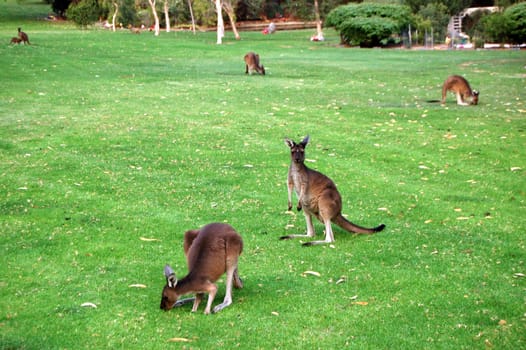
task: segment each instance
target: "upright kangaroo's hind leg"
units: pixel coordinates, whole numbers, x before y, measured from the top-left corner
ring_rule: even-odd
[[[315,231],[314,226],[312,220],[312,215],[306,211],[304,211],[305,221],[306,219],[307,232],[304,234],[297,234],[285,235],[280,237],[280,240],[285,240],[295,238],[311,238],[315,236]]]

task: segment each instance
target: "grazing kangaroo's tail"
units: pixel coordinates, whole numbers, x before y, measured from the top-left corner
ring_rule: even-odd
[[[382,231],[385,227],[384,223],[374,228],[365,228],[352,223],[345,218],[340,214],[339,216],[334,219],[334,223],[335,223],[342,228],[350,232],[358,233],[359,234],[371,234]]]

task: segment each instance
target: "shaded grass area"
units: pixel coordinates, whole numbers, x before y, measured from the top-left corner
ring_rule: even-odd
[[[440,51],[366,50],[339,48],[336,33],[327,32],[326,43],[310,43],[308,31],[279,32],[272,36],[244,32],[238,42],[228,32],[224,45],[216,46],[214,33],[162,33],[160,37],[97,30],[81,31],[65,25],[18,17],[30,31],[31,46],[8,46],[12,25],[0,25],[0,36],[7,38],[0,48],[0,120],[1,309],[0,342],[2,348],[256,348],[483,348],[517,349],[525,345],[524,227],[525,191],[524,51]],[[228,221],[242,234],[246,246],[239,265],[246,288],[234,291],[234,305],[216,315],[191,314],[189,306],[166,313],[159,310],[163,264],[172,263],[178,275],[186,272],[182,248],[183,231],[214,221]],[[342,193],[345,214],[355,223],[370,226],[385,222],[386,232],[360,238],[335,228],[336,242],[333,246],[302,248],[298,241],[278,241],[282,234],[304,232],[303,214],[286,212],[286,176],[289,154],[282,137],[298,139],[309,133],[308,164],[333,178]],[[482,95],[478,107],[457,107],[451,95],[445,107],[425,101],[440,98],[440,86],[448,74],[463,74]],[[268,76],[245,76],[242,57],[249,49],[259,52]],[[81,307],[84,302],[96,303],[97,308]],[[185,338],[191,342],[169,342],[174,338]],[[304,271],[317,271],[321,276],[305,275]],[[217,298],[224,296],[223,281]],[[319,236],[323,225],[316,224]]]

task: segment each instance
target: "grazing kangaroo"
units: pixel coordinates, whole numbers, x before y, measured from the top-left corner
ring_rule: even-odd
[[[265,70],[263,65],[260,66],[259,59],[259,55],[253,52],[249,52],[244,56],[244,60],[246,65],[246,70],[245,74],[250,74],[251,76],[254,71],[255,71],[259,73],[260,74],[265,75]]]
[[[291,235],[283,236],[279,239],[287,239],[299,237],[314,237],[315,233],[312,218],[313,215],[321,221],[325,226],[325,240],[321,241],[314,241],[303,243],[306,246],[334,242],[334,236],[331,225],[331,221],[347,231],[362,234],[370,234],[382,231],[385,227],[384,223],[374,228],[365,228],[352,223],[343,217],[341,213],[342,207],[342,202],[341,197],[334,183],[331,179],[317,171],[310,169],[304,164],[305,158],[305,149],[309,141],[309,135],[298,144],[289,139],[285,139],[285,144],[291,149],[291,162],[288,174],[288,210],[292,209],[292,191],[294,188],[298,198],[297,211],[303,209],[307,226],[307,233],[303,235]]]
[[[186,231],[184,239],[184,250],[187,260],[189,273],[183,278],[177,281],[175,273],[169,265],[165,266],[164,272],[167,282],[163,289],[160,308],[166,311],[183,304],[194,301],[192,312],[196,312],[205,293],[208,293],[208,299],[204,314],[210,314],[211,307],[217,291],[216,281],[226,272],[226,294],[222,303],[213,308],[214,313],[221,311],[232,303],[232,285],[237,288],[242,288],[243,284],[238,274],[238,260],[243,248],[243,242],[241,237],[230,225],[221,223],[211,223],[198,230]],[[191,293],[196,293],[195,298],[179,299],[179,297]]]
[[[22,41],[25,45],[26,42],[29,46],[30,43],[28,37],[28,36],[25,32],[21,31],[21,29],[19,26],[18,31],[18,36]]]
[[[445,81],[443,85],[442,92],[442,98],[441,103],[445,104],[447,92],[452,90],[455,94],[456,92],[457,102],[458,105],[478,105],[479,92],[475,90],[472,90],[468,82],[464,77],[457,75],[450,75]],[[466,97],[471,99],[470,103],[465,102]]]
[[[22,41],[23,40],[17,37],[12,37],[11,41],[10,42],[10,43],[15,44],[20,44]]]

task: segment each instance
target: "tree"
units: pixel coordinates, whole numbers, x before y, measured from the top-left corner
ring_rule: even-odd
[[[170,32],[170,26],[169,7],[169,0],[163,0],[163,10],[165,18],[165,20],[166,32]]]
[[[425,22],[429,23],[430,27],[425,29],[432,29],[434,35],[434,39],[444,39],[447,33],[447,28],[450,18],[447,7],[442,3],[430,3],[425,6],[420,7],[418,14]],[[417,28],[422,30],[424,28]]]
[[[240,37],[239,33],[237,30],[235,16],[235,12],[234,7],[232,4],[231,0],[222,0],[222,6],[225,11],[226,12],[232,27],[233,32],[237,41],[238,39],[239,41]]]
[[[429,4],[441,4],[446,7],[448,15],[456,15],[466,8],[470,7],[473,0],[438,0],[434,1],[422,0],[402,0],[402,4],[409,6],[411,9],[412,13],[418,13],[421,8],[425,7]]]
[[[156,0],[148,0],[149,3],[151,8],[152,13],[154,17],[154,32],[155,36],[158,36],[160,31],[159,19],[156,8]]]
[[[116,30],[116,24],[115,26],[116,19],[118,15],[119,9],[119,5],[117,1],[112,1],[112,3],[114,7],[114,12],[112,18],[112,23],[111,21],[112,31],[115,32]]]
[[[482,28],[483,37],[486,42],[497,42],[504,43],[509,41],[508,33],[510,25],[509,20],[502,12],[497,12],[484,17],[480,20],[480,24]]]
[[[318,0],[314,0],[314,7],[316,26],[317,32],[316,36],[319,40],[323,40],[322,24],[321,20],[320,15]]]
[[[526,43],[526,2],[522,2],[508,7],[504,12],[504,16],[508,19],[509,23],[509,36],[511,43],[515,44],[519,44]]]
[[[193,33],[195,34],[196,33],[195,20],[193,12],[192,4],[192,0],[187,0],[191,19]]]
[[[222,39],[224,36],[224,24],[222,14],[222,9],[221,0],[215,0],[215,6],[217,14],[217,44],[222,44]]]

